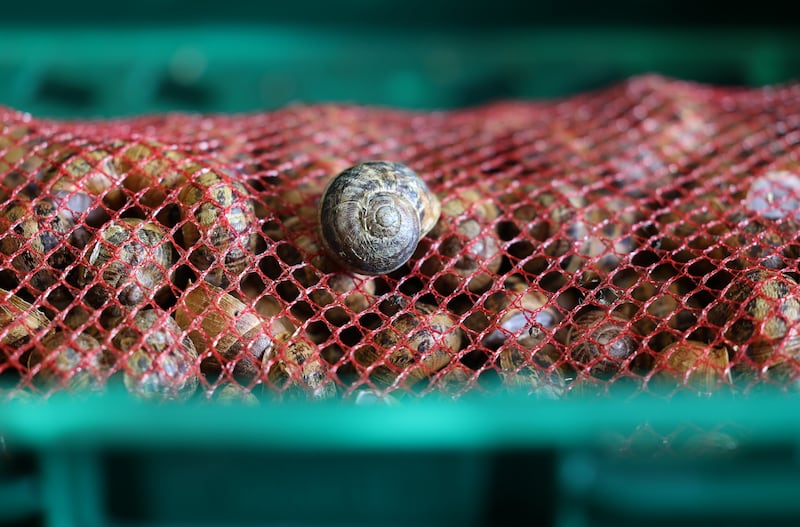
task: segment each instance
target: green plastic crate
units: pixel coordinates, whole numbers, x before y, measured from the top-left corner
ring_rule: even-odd
[[[0,416],[0,429],[6,438],[5,473],[0,482],[0,525],[98,526],[249,525],[287,526],[528,525],[795,525],[800,517],[797,398],[774,393],[755,394],[745,399],[677,397],[667,400],[648,397],[546,401],[507,395],[457,401],[435,399],[410,401],[398,406],[361,406],[343,402],[323,404],[281,403],[258,406],[158,405],[137,402],[118,392],[83,400],[56,397],[45,403],[9,403]]]
[[[296,102],[344,101],[419,109],[461,107],[500,98],[558,97],[604,86],[638,73],[657,72],[665,75],[708,82],[757,85],[787,81],[798,76],[800,64],[795,50],[800,49],[800,31],[767,29],[602,27],[591,28],[562,25],[557,27],[462,29],[339,28],[265,24],[123,27],[5,27],[0,20],[0,103],[43,116],[68,117],[116,116],[176,110],[226,112],[257,111]]]

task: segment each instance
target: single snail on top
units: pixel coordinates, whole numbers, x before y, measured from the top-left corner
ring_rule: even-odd
[[[350,167],[331,180],[323,192],[320,202],[319,221],[322,242],[332,258],[345,268],[355,273],[377,275],[388,273],[397,269],[410,259],[421,238],[433,228],[440,215],[440,202],[416,173],[402,164],[382,161],[370,161]]]

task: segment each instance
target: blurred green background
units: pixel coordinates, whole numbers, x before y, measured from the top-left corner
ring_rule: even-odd
[[[555,97],[600,87],[634,74],[650,72],[714,83],[756,85],[789,81],[800,74],[800,9],[797,4],[768,1],[744,8],[729,5],[724,8],[691,1],[537,2],[498,0],[492,2],[379,1],[360,0],[297,2],[141,0],[126,3],[82,2],[6,2],[0,24],[0,103],[44,116],[77,117],[125,115],[172,110],[239,112],[274,108],[293,102],[342,101],[412,108],[449,108],[478,104],[492,99]]]

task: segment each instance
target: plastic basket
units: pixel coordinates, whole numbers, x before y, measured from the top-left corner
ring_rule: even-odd
[[[67,117],[116,116],[177,110],[212,112],[233,112],[271,109],[295,102],[353,102],[409,108],[457,108],[501,98],[557,97],[602,87],[634,75],[655,72],[682,79],[728,84],[753,85],[786,82],[799,74],[795,51],[800,45],[799,32],[788,29],[705,27],[682,29],[671,26],[649,28],[632,25],[587,27],[557,21],[534,27],[493,25],[479,31],[455,27],[406,29],[380,26],[320,27],[292,20],[283,23],[213,25],[205,21],[196,26],[175,27],[168,24],[112,26],[99,24],[49,27],[0,26],[0,103],[40,116]]]
[[[81,401],[55,398],[44,404],[11,402],[0,419],[7,446],[0,497],[0,522],[33,521],[55,526],[266,525],[641,525],[791,525],[800,513],[795,496],[800,488],[796,449],[800,425],[795,418],[796,400],[770,393],[738,401],[730,398],[614,399],[551,402],[512,397],[452,402],[433,399],[399,406],[303,405],[288,403],[260,407],[160,406],[138,403],[114,395]]]

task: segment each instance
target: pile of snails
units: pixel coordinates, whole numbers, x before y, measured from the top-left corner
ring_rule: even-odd
[[[742,379],[768,378],[783,383],[794,383],[794,364],[800,357],[800,286],[788,263],[799,254],[794,218],[785,218],[753,197],[749,216],[718,206],[712,196],[702,196],[704,207],[649,212],[624,195],[600,196],[596,206],[590,193],[561,182],[511,185],[494,201],[473,187],[436,195],[412,169],[391,161],[369,161],[332,171],[325,187],[291,188],[277,198],[254,199],[243,175],[156,142],[18,144],[27,133],[18,128],[0,135],[0,256],[0,376],[13,371],[41,392],[101,390],[114,377],[139,398],[184,400],[199,391],[220,400],[252,401],[255,388],[274,396],[322,399],[344,394],[365,402],[392,402],[392,390],[455,393],[499,385],[551,399],[605,387],[620,377],[708,392]]]
[[[199,162],[157,143],[53,144],[28,146],[30,154],[21,162],[16,149],[8,149],[2,163],[4,203],[0,212],[0,253],[4,254],[2,304],[2,343],[7,346],[0,361],[26,373],[30,384],[46,392],[58,389],[102,389],[111,376],[121,377],[127,390],[143,398],[185,399],[197,391],[200,375],[218,374],[229,367],[236,379],[257,377],[263,362],[272,357],[273,339],[290,330],[276,323],[268,331],[266,322],[225,290],[252,261],[256,242],[256,218],[253,204],[243,184],[225,170]],[[189,262],[195,285],[179,287],[182,262]],[[263,365],[267,369],[287,369],[282,364]],[[3,138],[7,147],[14,138],[14,132]]]
[[[366,377],[383,389],[397,386],[464,394],[495,372],[500,384],[547,398],[609,390],[615,383],[624,388],[627,380],[658,393],[687,389],[704,394],[723,389],[750,389],[757,383],[795,388],[800,356],[800,280],[796,270],[798,225],[789,193],[773,186],[764,191],[764,179],[776,181],[774,172],[754,179],[746,193],[723,206],[711,191],[658,215],[647,210],[664,210],[662,204],[638,203],[622,195],[600,196],[593,204],[591,191],[555,182],[543,190],[522,185],[504,194],[501,202],[514,210],[506,213],[475,189],[459,190],[434,205],[419,199],[414,191],[402,191],[418,204],[420,219],[431,211],[442,212],[432,228],[415,230],[422,236],[410,262],[401,262],[400,284],[413,284],[404,295],[392,290],[378,302],[378,312],[391,318],[391,325],[378,325],[368,344],[356,343],[353,352],[338,350],[330,355],[332,364],[352,356],[357,377]],[[373,226],[352,210],[332,243],[322,236],[330,255],[344,267],[370,273],[361,254],[374,245],[369,236],[355,236]],[[372,193],[374,176],[363,176],[367,166],[346,171]],[[430,279],[426,285],[401,280],[408,273]],[[378,259],[382,272],[392,272],[397,264],[385,265]],[[768,214],[763,214],[765,193],[770,192]]]
[[[157,143],[66,144],[26,145],[27,149],[8,148],[26,134],[14,131],[3,137],[4,206],[0,212],[0,251],[4,255],[1,324],[5,372],[15,368],[28,376],[28,383],[44,391],[100,389],[117,373],[131,393],[144,398],[186,399],[196,391],[204,376],[214,378],[212,391],[221,392],[227,384],[243,387],[246,395],[258,382],[277,392],[326,399],[337,392],[319,348],[286,318],[265,317],[238,287],[243,273],[257,265],[258,224],[255,205],[241,181],[229,171],[202,162]],[[320,239],[332,260],[355,272],[377,274],[391,272],[411,256],[420,238],[438,220],[438,202],[418,176],[401,165],[389,163],[362,164],[334,179],[320,200]],[[361,214],[356,230],[364,230],[372,251],[359,255],[346,239],[349,232],[330,230],[329,215],[342,216]],[[365,193],[351,182],[365,180],[360,171],[381,172],[365,204]],[[397,195],[414,199],[399,209]],[[347,288],[347,273],[337,274],[341,287]]]

